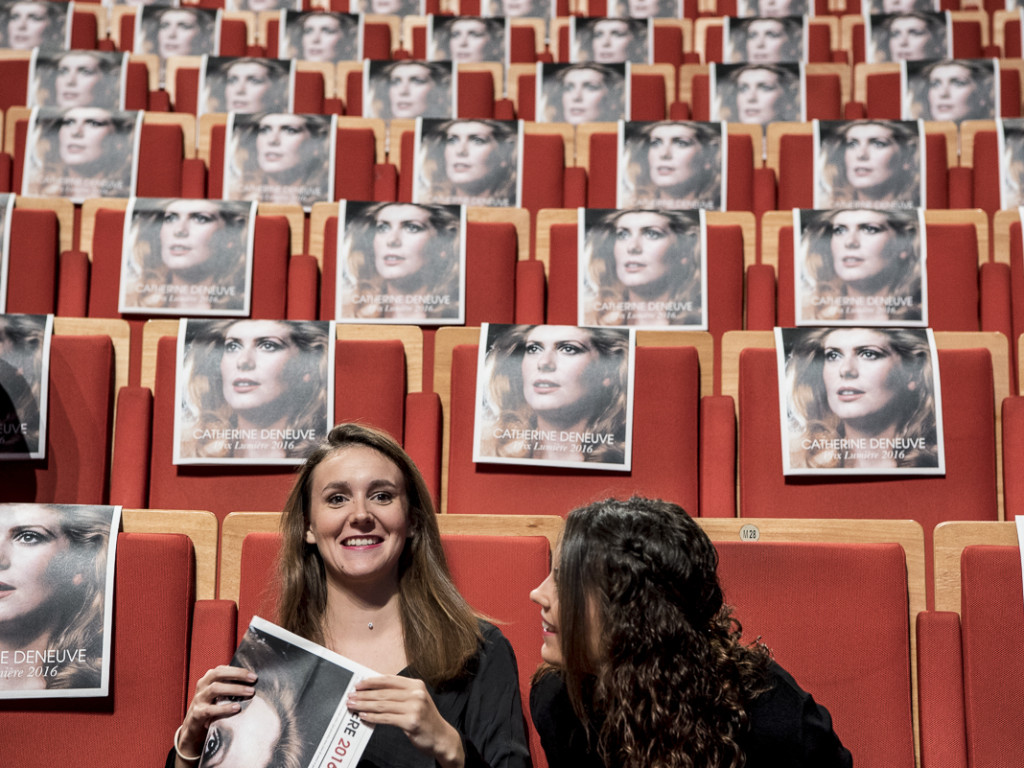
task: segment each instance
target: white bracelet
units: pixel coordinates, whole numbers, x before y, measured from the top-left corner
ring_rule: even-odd
[[[202,754],[195,756],[188,756],[182,753],[179,748],[179,736],[184,724],[182,724],[177,729],[174,736],[174,750],[177,756],[184,761],[189,763],[197,762],[201,759]]]

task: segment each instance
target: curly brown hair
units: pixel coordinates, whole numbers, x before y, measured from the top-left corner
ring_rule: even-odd
[[[597,749],[607,764],[627,768],[715,766],[741,767],[745,759],[740,740],[749,727],[749,703],[768,688],[769,651],[761,643],[741,644],[741,628],[724,601],[717,575],[718,555],[708,536],[682,508],[670,502],[634,497],[627,500],[605,499],[570,512],[563,532],[556,584],[559,601],[559,632],[567,691],[578,716],[597,730]]]

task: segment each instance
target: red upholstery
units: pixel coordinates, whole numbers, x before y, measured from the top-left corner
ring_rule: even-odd
[[[162,765],[176,727],[181,723],[186,705],[192,609],[195,598],[194,561],[191,545],[185,535],[121,533],[118,540],[114,597],[114,631],[110,694],[107,698],[43,700],[7,700],[0,702],[4,736],[0,743],[0,764],[11,766],[51,765],[67,761],[69,755],[91,756],[89,760],[110,768],[137,768],[144,765]]]
[[[805,110],[807,120],[819,119],[830,120],[842,119],[842,99],[840,79],[837,74],[811,73],[804,77],[805,91]],[[711,121],[710,92],[710,75],[700,74],[694,77],[691,83],[692,95],[692,119],[699,121]]]
[[[55,313],[57,306],[57,273],[60,242],[59,222],[55,211],[15,208],[12,214],[9,257],[6,313],[44,314]]]
[[[26,106],[28,102],[28,82],[29,60],[27,56],[23,58],[0,59],[0,82],[5,83],[4,88],[0,93],[0,110],[4,111],[15,106]],[[125,108],[130,110],[146,109],[148,98],[148,77],[145,64],[141,62],[131,62],[129,66],[125,95]]]
[[[51,339],[48,417],[45,460],[0,461],[0,501],[100,504],[107,501],[110,465],[114,386],[114,355],[111,340],[106,336],[70,336],[54,335]]]
[[[698,508],[698,449],[699,365],[695,348],[641,347],[636,352],[631,472],[612,472],[562,468],[472,463],[472,450],[477,354],[477,346],[457,346],[454,351],[451,376],[450,434],[447,509],[449,513],[546,514],[564,515],[577,506],[605,497],[638,494],[674,501],[695,514]]]
[[[813,137],[809,134],[790,134],[781,136],[779,161],[777,210],[786,210],[794,208],[808,209],[813,208],[813,166],[814,162]],[[924,159],[926,163],[926,208],[948,208],[947,176],[948,170],[945,136],[938,134],[926,134]],[[730,177],[730,200],[733,181]]]
[[[392,45],[390,27],[385,23],[364,21],[363,34],[363,59],[384,60],[389,59]],[[278,19],[268,19],[266,30],[266,55],[271,58],[279,58],[279,39],[280,25]]]
[[[921,765],[931,768],[967,768],[962,655],[959,614],[951,611],[922,611],[917,618],[918,675]]]
[[[296,71],[292,112],[299,114],[324,114],[325,84],[321,73],[314,71]],[[188,112],[197,115],[199,75],[199,69],[181,68],[176,71],[175,89],[176,99],[172,109],[177,112]]]
[[[776,353],[774,349],[748,349],[741,352],[739,376],[739,463],[741,515],[745,517],[915,519],[924,526],[926,553],[931,553],[933,527],[945,520],[997,520],[995,436],[992,363],[987,351],[979,349],[940,350],[939,354],[946,464],[945,477],[860,477],[784,478],[782,468]],[[925,558],[929,606],[933,603],[932,561],[930,555]]]
[[[991,263],[979,267],[977,234],[973,223],[930,223],[926,227],[929,326],[938,331],[964,331],[995,330],[1010,334],[1005,319],[1009,313],[1009,297],[1005,286],[1010,278],[1004,266]],[[795,281],[793,257],[794,250],[792,226],[785,226],[779,229],[778,246],[778,289],[776,325],[791,326],[795,323],[794,289]],[[1001,273],[998,279],[1003,285],[1003,290],[990,296],[985,294],[982,274],[986,272]],[[983,325],[982,307],[991,312],[992,317],[1003,316],[1002,327],[987,327]],[[997,313],[991,304],[1000,302],[1002,311]]]
[[[1024,614],[1021,610],[1022,587],[1020,550],[1016,547],[970,546],[964,549],[961,560],[961,608],[966,729],[969,764],[973,766],[1024,764],[1024,732],[1017,725],[1024,716],[1024,700],[1017,685],[1012,682],[1024,679]]]
[[[455,585],[475,610],[494,621],[513,646],[519,666],[520,689],[525,709],[529,698],[529,678],[541,662],[538,608],[529,601],[529,592],[548,575],[551,551],[545,537],[445,535],[442,539]],[[238,622],[239,637],[255,613],[273,619],[276,613],[276,594],[273,587],[277,555],[280,545],[280,535],[276,533],[250,533],[244,539],[242,548]],[[531,725],[531,750],[539,768],[544,766],[539,740]]]
[[[220,55],[227,56],[242,56],[247,54],[247,28],[243,19],[226,19],[221,22],[219,34]],[[134,43],[135,17],[134,13],[126,13],[121,16],[120,29],[121,49],[127,51],[134,51]],[[202,3],[198,6],[204,7]]]
[[[867,76],[866,117],[876,119],[901,119],[901,77],[899,72],[871,74]],[[1002,117],[1019,117],[1021,113],[1021,91],[1020,78],[1017,71],[1012,69],[1000,69],[1000,108]]]
[[[966,59],[973,58],[980,58],[984,55],[982,46],[981,27],[978,22],[970,19],[961,19],[952,21],[953,46],[953,57]],[[866,61],[865,44],[865,27],[863,21],[852,25],[852,40],[851,63],[860,63]]]
[[[911,768],[915,765],[912,715],[907,578],[904,554],[899,544],[835,544],[715,542],[720,555],[719,572],[727,603],[734,606],[747,642],[760,637],[783,667],[832,714],[835,730],[859,764]]]
[[[632,73],[630,81],[630,97],[629,114],[631,120],[651,121],[667,119],[669,105],[666,100],[664,78],[661,74],[647,73]],[[536,74],[519,75],[518,90],[518,118],[531,121],[536,119]]]
[[[723,332],[743,329],[744,299],[744,247],[742,231],[740,225],[708,225],[707,230],[707,269],[709,330],[715,341],[715,382],[720,380],[720,339]],[[546,323],[577,325],[577,303],[578,227],[574,224],[556,224],[551,227]]]
[[[809,62],[832,62],[832,55],[830,33],[829,27],[823,24],[810,23],[808,27],[807,49]],[[720,63],[724,62],[723,25],[710,25],[705,28],[706,32],[704,45],[705,53],[704,62],[709,63]]]
[[[607,159],[618,157],[618,138],[615,132],[604,133],[594,133],[591,138],[589,156],[591,160],[588,177],[587,208],[616,208],[617,165]],[[752,141],[748,135],[729,135],[727,147],[727,211],[754,211],[754,175],[755,161]],[[760,166],[760,157],[756,163]]]
[[[117,442],[126,441],[125,448],[147,453],[150,457],[150,488],[144,506],[151,508],[205,509],[222,518],[232,511],[281,510],[294,480],[294,468],[286,466],[176,466],[172,464],[173,432],[175,338],[166,336],[159,341],[154,395],[151,445],[144,443],[147,424],[118,424]],[[400,342],[339,341],[336,347],[334,422],[360,421],[402,438],[406,429],[405,366],[404,350]]]

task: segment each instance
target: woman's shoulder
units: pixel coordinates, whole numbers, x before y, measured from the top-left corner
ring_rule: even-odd
[[[750,729],[744,742],[748,768],[786,764],[820,766],[824,768],[851,768],[852,757],[833,730],[831,717],[827,709],[816,702],[811,694],[803,690],[792,676],[777,663],[771,661],[768,671],[768,689],[751,702],[749,709]]]

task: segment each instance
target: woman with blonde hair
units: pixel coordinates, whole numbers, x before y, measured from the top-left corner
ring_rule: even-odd
[[[659,209],[620,209],[606,213],[596,225],[588,231],[585,245],[588,265],[584,283],[585,288],[584,325],[622,326],[701,325],[703,319],[700,221],[697,212]]]
[[[417,197],[418,202],[510,207],[516,205],[518,194],[518,123],[486,119],[457,119],[439,122],[425,129],[421,144]]]
[[[817,160],[820,168],[818,189],[815,196],[815,207],[824,208],[846,205],[868,208],[911,208],[923,205],[921,186],[923,155],[917,123],[885,120],[858,120],[841,123],[838,128],[822,139],[822,150]]]
[[[336,426],[303,464],[281,517],[282,543],[278,563],[277,621],[282,627],[381,674],[361,681],[346,703],[349,710],[374,728],[359,766],[414,766],[452,768],[529,768],[530,760],[514,656],[510,645],[497,628],[478,618],[452,582],[430,493],[414,462],[394,439],[382,432],[353,423]],[[262,676],[242,667],[220,666],[200,678],[184,721],[178,730],[166,765],[187,768],[199,757],[208,734],[261,692]]]
[[[935,121],[950,120],[958,124],[966,120],[990,120],[1000,117],[996,113],[995,65],[992,59],[978,60],[968,59],[956,60],[947,58],[927,63],[918,73],[908,66],[908,76],[910,81],[911,117]]]
[[[659,121],[626,126],[624,167],[619,180],[619,207],[637,206],[659,208],[697,208],[720,209],[722,204],[722,126],[718,123]]]
[[[882,469],[938,466],[937,421],[932,362],[926,329],[864,328],[810,329],[800,334],[786,358],[786,376],[790,463],[793,468],[837,468]]]
[[[485,368],[487,384],[485,425],[481,434],[483,453],[488,456],[621,464],[624,458],[628,386],[629,333],[620,329],[519,325],[509,327],[495,339],[488,339]],[[603,441],[587,444],[580,435],[602,436]],[[538,432],[538,440],[522,439],[522,432]]]
[[[364,115],[383,119],[447,118],[453,115],[452,84],[452,68],[449,62],[406,60],[381,63],[381,66],[369,62],[370,72],[370,88],[368,109],[364,107]]]
[[[803,234],[802,249],[805,254],[801,272],[802,320],[850,323],[893,324],[921,321],[923,316],[921,238],[917,211],[878,211],[867,209],[838,209],[815,213]]]
[[[461,307],[460,272],[460,218],[457,208],[439,205],[400,203],[377,203],[363,209],[346,227],[343,251],[345,258],[342,316],[364,319],[401,319],[413,322],[439,322],[458,319]]]
[[[623,65],[584,62],[566,65],[548,65],[543,68],[542,101],[537,110],[537,120],[544,122],[568,123],[575,125],[591,122],[613,122],[628,117],[628,112]]]

